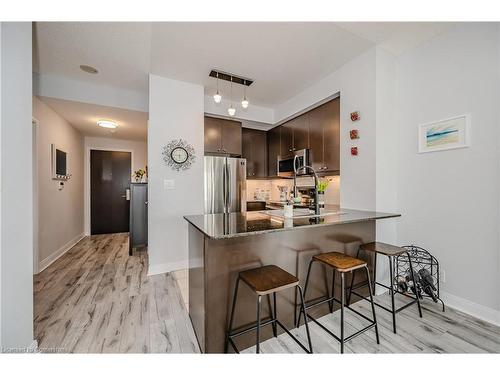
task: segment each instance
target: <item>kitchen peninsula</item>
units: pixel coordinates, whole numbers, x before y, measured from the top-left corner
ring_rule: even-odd
[[[206,353],[219,353],[223,351],[230,306],[236,278],[240,271],[265,265],[274,264],[297,276],[303,285],[311,256],[322,252],[337,251],[355,256],[360,243],[375,241],[376,231],[375,220],[399,217],[401,215],[395,214],[345,209],[341,209],[335,212],[317,217],[301,217],[290,219],[281,218],[263,211],[241,213],[194,215],[185,217],[189,224],[189,313],[201,350]],[[235,313],[234,327],[240,327],[255,322],[256,296],[248,289],[241,286],[238,297],[238,306]],[[297,296],[291,291],[278,294],[278,318],[291,329],[298,311],[296,308]],[[330,272],[315,272],[310,281],[307,298],[310,301],[326,294],[332,281]],[[250,333],[234,339],[240,349],[255,345],[255,335]],[[270,326],[262,328],[262,341],[273,336]],[[315,309],[312,314],[318,317],[329,313],[328,307]],[[262,305],[262,316],[269,316],[269,303],[265,299]],[[373,273],[374,261],[369,254],[366,258]],[[363,282],[361,274],[356,277],[357,282]]]

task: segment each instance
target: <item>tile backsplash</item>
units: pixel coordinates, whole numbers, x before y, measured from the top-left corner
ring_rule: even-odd
[[[280,200],[280,192],[277,186],[288,186],[288,193],[293,189],[293,179],[273,179],[271,180],[247,180],[247,200],[250,201],[258,200],[269,201],[269,200],[276,201]],[[325,204],[340,204],[340,176],[325,176],[332,179],[325,192]],[[311,185],[312,181],[312,177],[304,177],[297,180],[297,185]]]

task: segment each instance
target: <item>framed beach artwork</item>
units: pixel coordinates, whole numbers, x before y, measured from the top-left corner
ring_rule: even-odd
[[[438,151],[467,147],[470,145],[470,115],[462,115],[459,116],[430,123],[419,125],[418,130],[419,143],[418,148],[419,153]]]

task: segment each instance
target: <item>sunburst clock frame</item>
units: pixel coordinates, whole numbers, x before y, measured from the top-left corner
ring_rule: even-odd
[[[174,139],[164,146],[162,152],[164,162],[171,168],[176,171],[180,171],[187,170],[192,166],[196,159],[195,151],[193,146],[183,139]]]

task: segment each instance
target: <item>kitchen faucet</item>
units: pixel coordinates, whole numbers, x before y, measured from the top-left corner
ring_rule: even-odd
[[[320,215],[319,197],[318,194],[318,184],[319,180],[317,174],[314,169],[310,166],[306,165],[301,166],[297,168],[296,165],[297,156],[295,156],[294,161],[294,184],[293,189],[294,197],[298,196],[297,195],[297,190],[296,181],[297,173],[303,169],[307,171],[308,170],[309,170],[313,173],[315,188],[314,187],[315,192],[315,196],[314,200],[315,204],[315,215]]]

